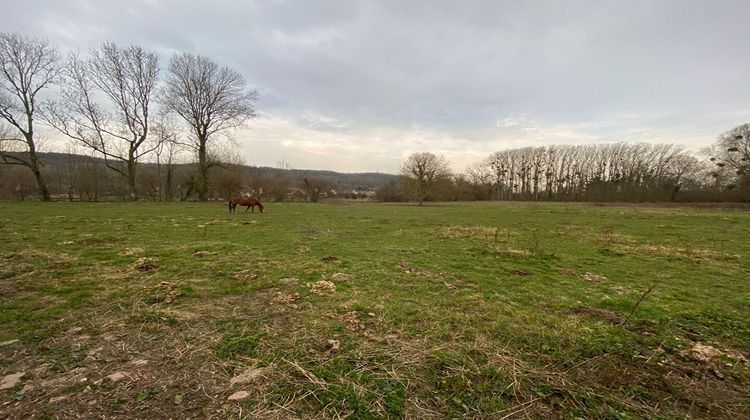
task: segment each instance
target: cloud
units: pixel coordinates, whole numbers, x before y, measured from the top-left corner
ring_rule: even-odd
[[[483,156],[499,148],[546,144],[619,141],[679,142],[696,149],[711,143],[718,134],[750,119],[746,96],[750,86],[750,43],[746,43],[746,17],[750,15],[750,1],[702,1],[554,2],[478,1],[474,2],[337,0],[310,3],[286,1],[145,1],[80,0],[69,2],[35,0],[6,6],[1,21],[5,29],[48,38],[63,49],[84,51],[104,40],[145,46],[162,54],[163,66],[171,53],[183,50],[205,55],[244,74],[250,85],[262,92],[258,108],[263,116],[250,124],[251,128],[234,133],[249,163],[268,165],[284,159],[299,167],[357,170],[397,171],[402,159],[412,151],[444,152],[461,171],[465,161]]]

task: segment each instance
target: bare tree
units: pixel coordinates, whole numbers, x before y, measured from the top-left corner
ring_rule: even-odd
[[[468,180],[474,190],[476,199],[491,199],[493,190],[493,175],[492,170],[487,160],[483,160],[470,165],[466,169]]]
[[[41,172],[41,165],[38,155],[38,142],[35,136],[34,117],[40,104],[38,98],[41,91],[56,81],[59,70],[57,50],[49,45],[47,41],[29,38],[10,33],[0,33],[0,115],[20,136],[4,133],[0,139],[0,161],[5,164],[21,165],[30,169],[34,176],[39,197],[43,201],[50,201],[50,196],[46,182]]]
[[[256,90],[247,90],[245,80],[241,74],[226,67],[220,67],[208,58],[187,53],[173,55],[170,61],[163,99],[165,106],[180,116],[189,126],[194,137],[190,145],[198,155],[198,172],[195,185],[199,200],[206,201],[208,191],[208,171],[213,164],[209,158],[207,146],[215,135],[240,126],[256,116],[255,103],[259,95]]]
[[[704,169],[697,160],[680,146],[669,144],[626,143],[585,145],[564,145],[510,149],[493,153],[486,159],[468,168],[470,179],[474,182],[489,182],[496,186],[496,199],[524,199],[541,200],[546,199],[569,200],[675,200],[684,185],[700,186],[699,178]]]
[[[715,172],[717,179],[724,179],[728,181],[728,187],[732,188],[738,185],[750,186],[750,122],[736,127],[720,135],[715,144],[704,152],[709,155],[716,168]]]
[[[67,79],[61,102],[48,107],[45,111],[45,118],[48,123],[67,136],[85,146],[103,155],[107,166],[124,177],[127,181],[131,199],[137,199],[136,172],[138,161],[158,148],[158,143],[148,143],[150,123],[150,105],[155,93],[159,70],[157,54],[136,46],[121,48],[110,42],[104,44],[98,49],[92,50],[91,57],[85,61],[72,54],[67,67]],[[96,101],[99,96],[107,99],[107,105],[102,105]]]
[[[323,179],[319,178],[304,178],[302,187],[310,201],[314,203],[319,201],[320,197],[326,194],[331,188],[331,184],[327,181]]]
[[[415,153],[410,156],[402,166],[401,171],[406,180],[413,197],[417,200],[420,206],[429,197],[432,189],[436,184],[451,175],[448,159],[441,155],[437,155],[427,152]]]
[[[156,120],[152,127],[153,137],[156,147],[155,151],[157,168],[157,177],[159,181],[159,198],[163,201],[172,201],[174,197],[175,189],[174,177],[175,173],[175,168],[181,154],[184,150],[182,142],[179,139],[179,132],[175,123],[167,114],[161,114]],[[165,169],[162,175],[162,165]]]

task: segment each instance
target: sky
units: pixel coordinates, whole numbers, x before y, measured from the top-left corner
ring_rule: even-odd
[[[104,41],[141,46],[161,54],[163,76],[170,56],[178,51],[204,55],[243,74],[250,88],[259,90],[258,117],[233,134],[246,164],[332,170],[347,172],[398,172],[401,164],[412,152],[444,153],[456,172],[500,149],[555,144],[582,144],[620,141],[682,144],[694,152],[712,143],[720,133],[750,121],[750,0],[574,1],[309,0],[228,1],[158,0],[0,0],[0,30],[45,38],[61,50],[86,52]]]

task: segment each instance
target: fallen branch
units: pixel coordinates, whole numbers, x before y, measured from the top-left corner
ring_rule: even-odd
[[[630,320],[630,319],[633,315],[637,309],[638,307],[648,294],[652,291],[655,286],[656,285],[651,285],[643,294],[639,299],[631,311],[627,318],[626,318],[618,325],[623,326]]]

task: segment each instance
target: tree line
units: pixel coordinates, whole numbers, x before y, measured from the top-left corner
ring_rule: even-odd
[[[210,169],[221,165],[229,148],[225,142],[228,131],[243,124],[256,116],[255,105],[259,95],[256,90],[248,89],[244,77],[236,70],[220,66],[209,58],[188,53],[174,53],[169,60],[166,73],[162,78],[158,54],[138,46],[123,47],[111,42],[106,42],[90,50],[86,57],[74,52],[64,58],[46,40],[26,37],[13,33],[0,33],[0,163],[25,168],[33,176],[39,200],[50,201],[49,182],[45,175],[39,153],[41,142],[36,125],[38,120],[70,140],[71,144],[104,159],[106,168],[121,178],[127,187],[127,199],[139,200],[138,165],[146,159],[164,159],[169,163],[186,150],[194,156],[196,163],[190,188],[202,202],[208,199]]]
[[[375,188],[395,179],[395,175],[380,173],[339,173],[330,171],[294,169],[281,162],[277,167],[259,167],[244,165],[236,155],[228,154],[223,157],[221,164],[212,168],[207,179],[207,200],[224,200],[231,196],[241,194],[252,195],[263,201],[316,201],[324,199],[370,199]],[[124,177],[106,166],[106,161],[95,153],[84,153],[81,148],[70,147],[64,153],[39,153],[40,159],[45,162],[42,172],[47,181],[48,192],[54,201],[124,201],[130,199],[130,185]],[[154,159],[139,164],[136,185],[138,199],[144,201],[183,201],[196,199],[195,186],[197,163],[189,152],[169,158],[169,152],[156,150]],[[26,167],[15,165],[0,165],[0,200],[27,200],[37,198],[35,178]]]
[[[413,200],[419,203],[429,200],[514,200],[561,201],[750,201],[750,124],[743,124],[720,135],[715,144],[703,150],[700,155],[694,155],[681,146],[672,144],[618,143],[583,145],[559,145],[510,149],[496,152],[468,167],[465,174],[451,174],[448,160],[443,156],[430,153],[417,153],[410,156],[402,166],[400,181],[393,181],[377,190],[377,197],[382,201],[400,201]]]

